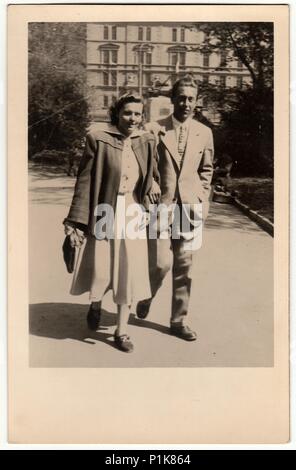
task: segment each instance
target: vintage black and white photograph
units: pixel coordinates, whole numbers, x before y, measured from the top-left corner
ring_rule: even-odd
[[[28,155],[29,197],[29,367],[109,368],[116,367],[274,367],[273,243],[274,227],[274,26],[272,22],[119,22],[62,22],[29,22],[28,27]],[[201,211],[195,220],[196,207]]]
[[[89,5],[13,5],[8,8],[8,187],[9,214],[8,327],[9,443],[55,444],[246,444],[286,443],[289,439],[289,7],[282,5]]]

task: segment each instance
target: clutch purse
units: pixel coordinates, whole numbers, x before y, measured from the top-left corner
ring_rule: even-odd
[[[73,273],[75,265],[77,251],[75,247],[71,245],[70,235],[66,235],[62,248],[64,261],[65,262],[68,273]]]

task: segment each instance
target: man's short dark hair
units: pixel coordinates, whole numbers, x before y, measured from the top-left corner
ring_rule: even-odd
[[[192,75],[186,75],[175,82],[172,88],[171,93],[171,99],[177,94],[177,90],[181,87],[185,86],[189,86],[196,89],[196,95],[198,95],[198,85],[196,81],[194,79]]]

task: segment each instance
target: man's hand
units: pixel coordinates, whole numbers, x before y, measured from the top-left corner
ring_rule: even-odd
[[[154,204],[158,203],[161,195],[161,191],[159,186],[154,179],[153,182],[151,190],[148,195],[149,199],[152,204]]]

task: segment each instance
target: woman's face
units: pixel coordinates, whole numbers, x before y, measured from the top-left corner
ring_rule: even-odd
[[[133,103],[128,103],[124,104],[122,108],[120,109],[119,114],[118,128],[123,135],[129,136],[136,129],[137,129],[142,121],[143,109],[143,103],[135,103],[131,102]]]

